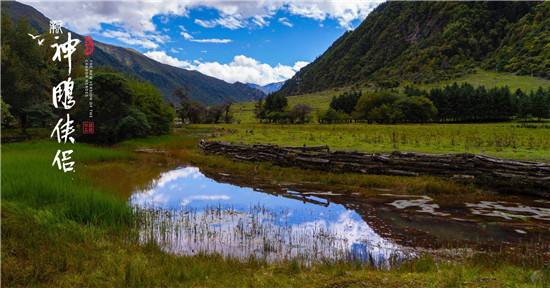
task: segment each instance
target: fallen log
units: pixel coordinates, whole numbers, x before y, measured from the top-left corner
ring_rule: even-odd
[[[329,147],[325,145],[318,146],[284,147],[268,144],[260,144],[250,145],[201,140],[197,148],[208,154],[224,155],[240,161],[267,161],[280,166],[293,166],[303,168],[334,172],[347,172],[369,174],[378,174],[404,176],[432,175],[460,179],[469,180],[503,190],[550,197],[550,164],[537,162],[495,158],[490,156],[465,153],[443,154],[431,154],[395,151],[390,153],[367,153],[343,151],[330,151]]]

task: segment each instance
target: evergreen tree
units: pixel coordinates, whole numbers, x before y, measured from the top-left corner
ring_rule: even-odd
[[[345,113],[349,115],[350,114],[355,110],[355,107],[358,101],[362,94],[360,91],[354,91],[356,90],[349,92],[345,92],[337,97],[335,96],[333,97],[331,102],[330,105],[331,108],[337,111]]]
[[[283,112],[287,106],[288,102],[287,97],[283,95],[278,93],[272,93],[268,94],[265,100],[264,107],[266,113],[275,112]]]
[[[542,118],[546,118],[550,117],[550,103],[549,103],[547,95],[542,88],[543,87],[539,87],[539,88],[536,92],[532,94],[531,99],[531,112],[530,114],[534,117],[538,118],[540,122]]]

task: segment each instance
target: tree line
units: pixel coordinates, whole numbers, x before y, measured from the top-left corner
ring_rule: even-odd
[[[545,90],[541,87],[534,91],[527,93],[519,89],[512,93],[508,87],[496,87],[487,89],[483,86],[475,87],[468,83],[459,84],[455,83],[441,88],[435,88],[428,91],[406,86],[403,91],[391,90],[386,90],[363,93],[359,91],[346,92],[333,97],[329,109],[319,111],[313,116],[313,108],[305,104],[300,104],[290,107],[285,96],[279,93],[271,93],[264,99],[259,99],[255,104],[255,117],[262,123],[308,123],[315,119],[320,123],[340,123],[361,122],[385,124],[404,123],[453,122],[472,122],[505,121],[516,119],[526,119],[535,118],[539,120],[550,117],[550,88]]]
[[[279,93],[271,93],[266,96],[265,101],[262,97],[255,103],[254,112],[254,116],[262,123],[275,123],[288,124],[292,123],[301,124],[312,122],[312,113],[314,109],[308,105],[299,103],[292,107],[289,107],[287,97]]]
[[[230,108],[234,102],[232,98],[228,97],[225,103],[207,107],[205,104],[199,101],[193,101],[189,96],[190,89],[184,87],[179,87],[174,90],[173,93],[174,98],[179,99],[179,106],[177,109],[177,114],[183,122],[194,124],[206,123],[207,124],[215,123],[216,124],[221,122],[230,123],[235,119],[230,111]]]
[[[428,91],[422,90],[412,87],[405,87],[404,92],[407,96],[420,96],[425,97],[432,101],[438,112],[434,120],[440,122],[472,122],[495,121],[505,121],[513,119],[521,119],[536,118],[540,121],[541,119],[550,117],[550,88],[546,90],[540,86],[536,91],[531,91],[527,93],[519,89],[512,93],[508,86],[500,87],[495,87],[488,89],[483,86],[475,87],[468,83],[463,83],[459,85],[456,83],[441,88],[435,88]]]

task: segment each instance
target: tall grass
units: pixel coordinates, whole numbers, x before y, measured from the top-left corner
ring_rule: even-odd
[[[126,203],[126,199],[120,199],[107,191],[100,189],[92,188],[78,173],[70,172],[64,173],[51,165],[57,149],[63,149],[72,148],[76,163],[75,170],[81,168],[84,161],[103,161],[121,159],[129,159],[133,157],[131,153],[104,148],[98,148],[81,144],[63,146],[51,141],[39,141],[41,142],[17,143],[2,146],[2,171],[1,175],[2,201],[9,201],[23,203],[34,209],[46,209],[59,216],[82,223],[88,223],[98,225],[127,224],[131,222],[133,218],[131,210]]]

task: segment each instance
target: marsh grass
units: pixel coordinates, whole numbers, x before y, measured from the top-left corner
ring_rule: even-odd
[[[521,261],[522,265],[517,265],[508,258],[486,258],[446,262],[423,260],[410,268],[406,265],[387,270],[364,266],[352,261],[327,262],[307,267],[294,260],[276,264],[256,259],[241,261],[216,255],[177,256],[163,251],[155,241],[140,243],[138,234],[131,228],[139,215],[134,215],[124,199],[120,199],[109,190],[94,188],[80,174],[78,166],[74,176],[58,171],[50,166],[59,144],[43,141],[2,145],[2,211],[2,266],[2,284],[7,287],[198,287],[341,287],[354,286],[391,287],[449,287],[455,286],[492,287],[513,286],[548,287],[550,280],[548,269],[529,261]],[[201,155],[193,151],[197,140],[176,135],[164,138],[149,138],[121,144],[118,148],[96,147],[79,143],[73,146],[77,163],[84,165],[91,162],[112,161],[138,161],[132,152],[135,147],[150,147],[170,150],[184,161],[204,162],[206,168],[227,169],[248,175],[252,178],[261,176],[253,173],[256,164],[232,162],[226,159]],[[347,175],[330,175],[325,181],[320,173],[306,172],[261,164],[258,171],[266,177],[276,176],[275,181],[287,179],[289,175],[296,174],[291,180],[297,180],[302,174],[305,181],[323,181],[353,185],[378,185],[378,180],[366,178],[362,184],[353,183],[359,178]],[[398,181],[390,177],[382,181]]]
[[[253,260],[270,263],[282,263],[295,262],[301,266],[310,266],[321,263],[329,263],[346,262],[386,269],[400,264],[404,259],[416,257],[414,250],[374,239],[368,244],[352,243],[338,222],[334,222],[336,227],[327,224],[322,220],[303,225],[288,222],[288,215],[299,213],[312,213],[312,211],[304,208],[299,210],[293,209],[271,210],[262,205],[253,205],[245,209],[238,209],[217,205],[199,209],[186,206],[176,210],[166,209],[145,204],[144,207],[138,208],[139,214],[136,229],[140,231],[140,243],[155,242],[165,251],[180,255],[190,256],[200,254],[218,254],[224,257],[244,261]]]
[[[172,145],[181,145],[181,143],[188,139],[192,139],[192,137],[186,136],[184,135],[191,132],[183,129],[182,131],[178,131],[178,134],[155,136],[144,138],[138,138],[122,142],[116,145],[117,148],[128,149],[134,149],[146,147],[163,148],[168,148]]]
[[[87,182],[76,173],[70,172],[64,173],[51,165],[57,149],[67,149],[56,143],[42,141],[36,142],[22,143],[3,145],[1,162],[2,166],[1,180],[2,184],[2,201],[11,201],[25,204],[34,209],[45,209],[56,215],[81,223],[87,223],[96,225],[129,224],[132,220],[133,215],[123,199],[119,199],[107,191],[91,188]],[[71,146],[74,151],[75,161],[80,161],[79,166],[84,161],[105,161],[119,159],[132,159],[133,155],[120,151],[112,150],[105,148],[97,148],[81,144]],[[75,171],[80,168],[77,164]]]

